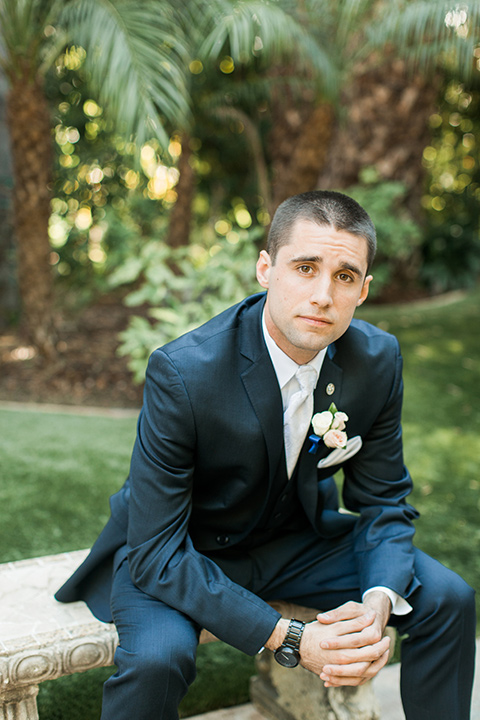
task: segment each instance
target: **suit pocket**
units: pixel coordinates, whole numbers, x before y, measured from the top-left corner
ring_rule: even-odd
[[[321,469],[335,465],[341,464],[355,455],[362,447],[362,438],[359,436],[355,436],[348,440],[345,448],[338,448],[333,450],[324,458],[317,463],[317,468]]]

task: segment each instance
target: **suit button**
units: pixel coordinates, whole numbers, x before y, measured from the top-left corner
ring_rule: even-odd
[[[278,513],[274,515],[274,519],[277,520],[281,518],[282,517],[282,513]]]
[[[284,502],[288,499],[288,495],[284,494],[286,495],[281,496],[280,501],[283,503]]]
[[[230,540],[229,536],[223,535],[221,535],[216,538],[218,544],[223,546],[227,545],[230,541]]]

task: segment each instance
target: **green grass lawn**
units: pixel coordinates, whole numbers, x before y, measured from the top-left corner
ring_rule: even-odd
[[[93,543],[109,516],[108,498],[122,483],[128,472],[129,460],[135,436],[136,418],[121,419],[78,415],[4,410],[0,410],[0,459],[1,473],[0,496],[0,562],[39,555],[88,547]]]
[[[404,413],[405,456],[416,486],[411,500],[422,513],[417,523],[417,545],[460,573],[473,587],[480,588],[480,478],[478,473],[480,453],[480,292],[475,292],[460,300],[439,307],[434,303],[390,308],[370,306],[362,310],[361,316],[398,336],[404,357],[405,400]],[[90,546],[108,518],[108,497],[124,482],[135,433],[136,418],[125,419],[26,411],[0,410],[0,562]],[[253,669],[252,660],[232,649],[217,643],[199,648],[198,677],[182,706],[182,715],[200,713],[222,705],[243,702],[247,699],[248,677]],[[41,684],[39,704],[41,720],[99,720],[102,683],[112,670],[104,669]]]
[[[475,588],[480,588],[480,296],[478,291],[456,302],[442,306],[435,303],[389,308],[369,307],[363,311],[361,316],[398,336],[404,358],[405,393],[403,419],[406,463],[412,475],[415,488],[410,500],[422,514],[417,523],[416,544],[459,573]]]

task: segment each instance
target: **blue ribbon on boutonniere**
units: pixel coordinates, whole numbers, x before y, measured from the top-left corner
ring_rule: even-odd
[[[345,431],[346,422],[349,420],[348,415],[337,410],[335,403],[331,403],[329,409],[320,413],[316,413],[312,419],[312,425],[315,432],[308,437],[311,443],[308,453],[314,454],[318,451],[321,440],[329,449],[338,448],[345,448],[347,443],[348,437]]]
[[[315,434],[311,434],[308,439],[310,440],[311,444],[311,445],[308,451],[310,454],[314,454],[318,451],[319,445],[322,439],[322,438]]]

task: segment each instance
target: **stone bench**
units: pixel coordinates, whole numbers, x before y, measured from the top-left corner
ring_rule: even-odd
[[[0,720],[38,720],[36,699],[39,683],[94,668],[113,665],[114,652],[118,641],[115,626],[98,621],[83,602],[64,604],[55,601],[53,594],[83,560],[88,551],[77,551],[68,553],[13,562],[0,565]],[[258,675],[251,680],[251,700],[261,712],[274,720],[379,720],[378,708],[370,682],[359,688],[325,689],[320,679],[302,668],[287,670],[272,661],[272,654],[266,651],[257,656]],[[275,605],[284,616],[310,620],[314,618],[317,611],[283,603]],[[201,636],[201,643],[216,639],[204,630]]]

